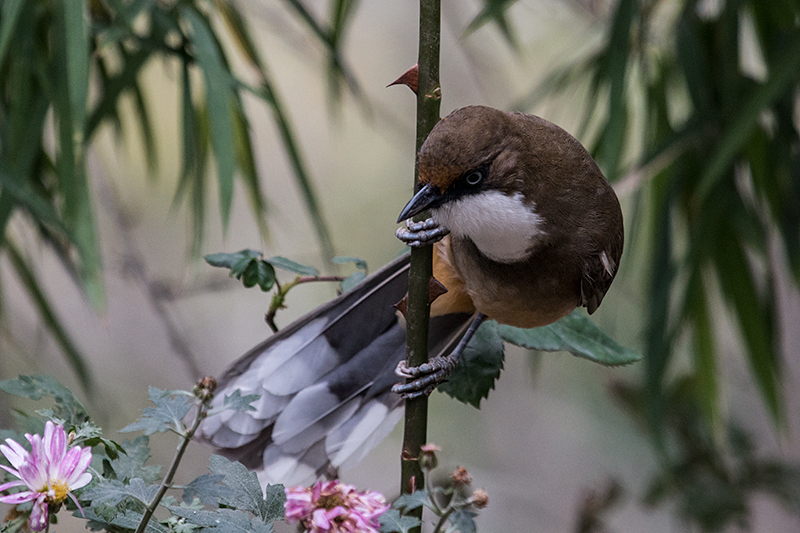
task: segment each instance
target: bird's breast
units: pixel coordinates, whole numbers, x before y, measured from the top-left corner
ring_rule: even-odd
[[[537,244],[543,240],[546,235],[544,228],[544,218],[537,213],[535,204],[525,202],[521,193],[507,194],[500,191],[484,191],[480,193],[468,195],[443,205],[435,210],[435,214],[441,224],[450,229],[452,236],[470,239],[486,257],[501,263],[512,263],[524,259]]]

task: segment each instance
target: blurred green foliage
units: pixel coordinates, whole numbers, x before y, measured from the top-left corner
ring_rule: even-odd
[[[181,106],[182,169],[174,201],[189,203],[193,230],[193,252],[199,251],[205,228],[209,175],[216,175],[222,226],[228,226],[236,177],[248,196],[255,221],[266,235],[265,196],[259,182],[243,95],[249,92],[268,103],[325,256],[333,257],[332,243],[287,113],[235,1],[185,0],[167,2],[152,0],[1,0],[0,5],[0,245],[11,258],[11,264],[47,326],[85,387],[90,385],[90,372],[36,278],[36,269],[12,241],[7,224],[16,211],[28,213],[40,236],[57,254],[97,307],[103,307],[102,264],[91,183],[85,157],[98,131],[107,123],[122,135],[121,103],[126,99],[132,102],[151,172],[157,165],[156,137],[149,115],[150,100],[139,79],[144,68],[155,59],[178,65]],[[340,57],[341,36],[356,3],[343,0],[331,2],[330,24],[319,23],[298,1],[286,0],[285,7],[309,26],[330,59],[331,92],[338,94],[343,84],[358,92],[358,87]],[[233,57],[245,65],[254,84],[245,83],[231,67]]]
[[[624,189],[635,190],[640,212],[650,212],[649,227],[635,223],[633,232],[642,232],[650,245],[649,315],[645,358],[650,427],[658,434],[664,407],[664,389],[677,338],[689,331],[693,340],[694,373],[701,405],[712,419],[717,416],[718,362],[711,303],[719,290],[732,311],[748,355],[752,373],[766,405],[778,425],[784,420],[777,335],[776,257],[786,256],[793,281],[800,282],[800,146],[797,93],[800,88],[800,3],[791,1],[767,2],[736,0],[723,2],[619,0],[612,12],[607,40],[589,56],[553,75],[544,85],[549,91],[588,81],[590,88],[584,128],[597,131],[591,149],[610,179]]]

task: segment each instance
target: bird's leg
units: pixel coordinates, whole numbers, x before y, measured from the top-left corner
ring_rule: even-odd
[[[428,362],[416,367],[408,367],[405,360],[400,362],[395,371],[398,376],[415,380],[411,382],[395,384],[391,390],[406,399],[411,399],[425,395],[428,395],[452,373],[465,349],[479,327],[487,317],[479,311],[473,318],[463,336],[453,351],[448,356],[438,356],[431,358]]]
[[[411,247],[419,247],[433,244],[439,241],[451,231],[440,224],[437,219],[432,217],[420,222],[415,222],[411,220],[406,220],[406,227],[400,227],[396,232],[396,237]]]

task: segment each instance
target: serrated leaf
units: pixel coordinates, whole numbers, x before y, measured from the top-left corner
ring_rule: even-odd
[[[143,431],[145,435],[149,435],[174,429],[179,431],[182,426],[181,422],[191,408],[188,398],[182,395],[171,397],[169,393],[153,387],[149,387],[149,393],[151,401],[156,404],[155,408],[144,408],[142,418],[118,431],[123,432]]]
[[[498,333],[496,323],[492,321],[487,321],[480,326],[464,351],[455,369],[446,382],[439,386],[438,390],[479,409],[481,400],[488,397],[489,391],[494,389],[495,380],[499,377],[503,367],[504,351],[503,341]]]
[[[88,416],[84,407],[75,397],[71,391],[51,376],[43,375],[35,375],[29,376],[22,375],[13,379],[0,381],[0,390],[13,395],[38,401],[45,397],[50,397],[54,399],[56,404],[55,415],[73,425],[81,424]]]
[[[223,409],[227,410],[242,411],[254,411],[257,409],[251,404],[258,400],[261,396],[257,394],[242,396],[240,389],[236,389],[232,394],[224,397],[223,404]]]
[[[183,488],[183,493],[182,498],[185,503],[190,503],[196,498],[203,503],[208,505],[217,506],[220,500],[228,500],[232,495],[231,489],[223,484],[224,476],[217,474],[205,474],[193,480]]]
[[[189,522],[200,526],[206,529],[210,529],[217,533],[272,533],[273,529],[271,523],[265,523],[260,517],[255,517],[244,511],[231,509],[207,510],[199,510],[180,507],[170,507],[169,510]]]
[[[641,359],[643,355],[633,350],[622,346],[609,337],[578,309],[557,322],[540,328],[523,329],[505,325],[498,325],[497,330],[500,336],[507,342],[530,349],[545,351],[566,351],[576,356],[606,365],[613,366],[630,364]]]
[[[110,523],[115,526],[117,526],[132,530],[136,530],[141,522],[144,514],[128,509],[123,513],[116,515]],[[155,520],[151,519],[145,528],[145,533],[171,533],[165,526]]]
[[[153,481],[157,479],[161,469],[160,465],[145,466],[145,462],[150,458],[149,436],[143,435],[134,439],[123,441],[120,445],[125,453],[110,461],[110,465],[119,480],[125,480],[138,477],[148,481]]]
[[[301,275],[306,276],[319,277],[319,272],[313,267],[301,264],[286,258],[279,256],[275,256],[265,260],[275,267]]]
[[[429,495],[427,490],[417,490],[410,494],[402,494],[392,502],[392,508],[406,512],[425,506],[432,508]]]
[[[399,511],[395,509],[389,509],[380,516],[379,520],[381,533],[410,533],[411,530],[420,526],[421,524],[421,520],[415,517],[401,515]]]
[[[223,476],[223,481],[232,491],[230,495],[223,499],[223,503],[231,507],[249,511],[265,521],[272,521],[283,517],[283,504],[285,497],[282,485],[272,485],[267,487],[267,497],[263,496],[261,485],[255,472],[250,471],[239,462],[233,462],[221,456],[211,455],[209,468],[213,474]]]
[[[448,520],[454,530],[463,533],[474,533],[477,531],[477,527],[473,518],[478,514],[470,509],[461,509],[456,509],[450,516]]]
[[[146,484],[141,478],[133,478],[128,485],[118,480],[111,480],[103,479],[82,492],[81,499],[97,503],[111,506],[115,506],[128,499],[132,498],[147,506],[158,491],[158,486]]]

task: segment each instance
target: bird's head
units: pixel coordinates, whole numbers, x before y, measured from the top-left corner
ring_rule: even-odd
[[[418,157],[419,181],[423,186],[401,212],[398,223],[428,209],[434,209],[445,204],[492,189],[505,188],[498,168],[493,163],[514,139],[514,126],[506,113],[492,108],[481,106],[470,106],[454,111],[436,125],[421,148]]]

